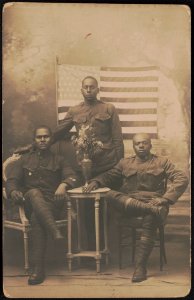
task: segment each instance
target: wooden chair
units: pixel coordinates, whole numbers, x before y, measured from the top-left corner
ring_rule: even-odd
[[[140,217],[135,217],[130,219],[124,218],[119,218],[118,223],[118,230],[119,252],[119,267],[121,270],[122,266],[122,250],[126,247],[132,246],[131,247],[132,251],[131,252],[131,259],[133,264],[135,260],[136,244],[137,240],[139,240],[139,230],[141,230],[142,226],[142,218]],[[155,247],[159,247],[160,258],[159,263],[160,261],[160,271],[164,270],[163,269],[163,264],[167,262],[165,246],[164,229],[164,225],[159,225],[158,228],[157,232],[158,234],[157,239],[155,243]]]
[[[15,209],[18,209],[18,219],[16,215],[15,218],[12,213],[7,210],[7,205],[6,205],[9,200],[7,197],[6,192],[4,187],[3,189],[3,229],[8,228],[21,231],[23,232],[24,244],[24,268],[26,273],[28,273],[29,269],[29,233],[31,229],[31,226],[29,221],[26,216],[24,208],[22,205],[15,206]],[[5,183],[7,179],[7,172],[9,167],[13,166],[14,162],[18,159],[19,159],[20,155],[14,154],[3,163],[3,179]],[[56,221],[57,227],[67,227],[67,219],[62,219],[64,220],[58,220]]]

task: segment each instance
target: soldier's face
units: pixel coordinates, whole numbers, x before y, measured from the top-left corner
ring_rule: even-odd
[[[34,139],[35,145],[37,149],[42,150],[46,150],[50,147],[51,137],[49,130],[46,128],[40,128],[36,130],[36,133]]]
[[[99,91],[99,89],[95,81],[91,78],[86,78],[88,79],[85,79],[82,85],[81,92],[85,100],[90,101],[91,101],[95,100],[97,95]]]
[[[150,153],[151,147],[152,147],[150,139],[143,135],[137,135],[133,140],[133,147],[135,152],[138,157],[143,158],[147,157]]]

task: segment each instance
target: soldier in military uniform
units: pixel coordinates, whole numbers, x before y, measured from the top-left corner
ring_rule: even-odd
[[[63,239],[63,237],[56,225],[55,220],[60,217],[60,212],[63,210],[67,189],[76,187],[78,184],[78,180],[70,166],[65,162],[63,157],[54,154],[50,151],[51,139],[51,131],[49,127],[45,126],[39,126],[34,133],[34,149],[23,155],[15,162],[13,167],[10,171],[6,183],[6,190],[8,195],[15,204],[23,203],[29,214],[30,221],[32,228],[33,254],[32,260],[33,264],[33,269],[28,281],[31,286],[43,282],[45,277],[44,270],[44,262],[47,233],[56,241]]]
[[[77,132],[78,132],[82,125],[90,125],[94,128],[94,132],[97,140],[101,141],[103,144],[103,148],[93,157],[92,166],[92,177],[108,170],[118,163],[118,162],[124,155],[124,148],[121,127],[118,115],[115,108],[112,104],[101,101],[96,98],[99,91],[97,80],[90,76],[83,79],[82,84],[81,92],[84,98],[84,102],[80,103],[80,104],[70,108],[65,117],[62,123],[55,131],[53,135],[53,143],[64,138],[71,128],[75,125]],[[85,200],[85,217],[87,237],[88,242],[87,243],[89,248],[95,248],[94,221],[94,217],[93,202],[89,200]],[[81,172],[79,172],[79,173],[81,177]]]
[[[165,219],[168,213],[169,206],[175,203],[185,190],[188,184],[188,180],[185,174],[181,171],[176,169],[174,165],[166,158],[153,155],[150,151],[152,146],[150,138],[148,134],[136,134],[133,139],[133,145],[136,155],[127,158],[121,159],[117,165],[110,170],[92,179],[87,189],[87,193],[101,186],[110,186],[122,178],[122,183],[119,191],[111,190],[107,195],[107,197],[116,209],[130,217],[139,216],[143,216],[143,229],[137,255],[134,274],[133,273],[132,282],[139,282],[147,279],[147,262],[153,248],[155,239],[158,222],[163,222]],[[166,180],[170,180],[173,185],[166,187]]]
[[[97,80],[90,76],[83,79],[82,84],[81,92],[84,98],[84,102],[80,103],[80,104],[70,108],[62,122],[62,124],[54,131],[53,138],[53,143],[59,140],[62,140],[69,130],[75,125],[77,132],[81,127],[83,125],[90,125],[94,128],[94,132],[97,140],[101,141],[103,144],[103,148],[101,152],[93,159],[93,175],[99,174],[113,167],[124,155],[124,148],[121,127],[118,115],[115,108],[112,104],[101,101],[96,98],[99,91],[98,84]]]

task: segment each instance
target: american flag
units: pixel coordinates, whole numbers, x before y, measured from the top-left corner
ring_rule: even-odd
[[[83,78],[90,75],[94,77],[98,80],[100,89],[100,99],[106,102],[112,103],[117,109],[121,123],[123,136],[124,139],[129,139],[136,133],[145,132],[150,134],[152,138],[157,138],[157,107],[159,91],[159,70],[157,66],[135,67],[104,67],[84,66],[61,64],[57,64],[56,70],[57,76],[57,108],[58,124],[60,124],[65,116],[70,106],[76,105],[83,101],[83,98],[80,90]],[[71,131],[75,131],[74,127]]]

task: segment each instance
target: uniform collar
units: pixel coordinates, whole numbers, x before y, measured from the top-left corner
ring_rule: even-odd
[[[50,149],[49,149],[45,151],[41,151],[38,149],[34,149],[33,152],[38,156],[43,157],[47,158],[46,157],[50,156],[51,152]]]
[[[88,102],[87,103],[84,99],[84,102],[83,102],[85,106],[94,106],[95,105],[100,101],[96,98],[95,100]]]
[[[153,155],[151,152],[146,159],[142,159],[136,155],[135,158],[138,162],[145,162],[150,160],[153,156]]]

